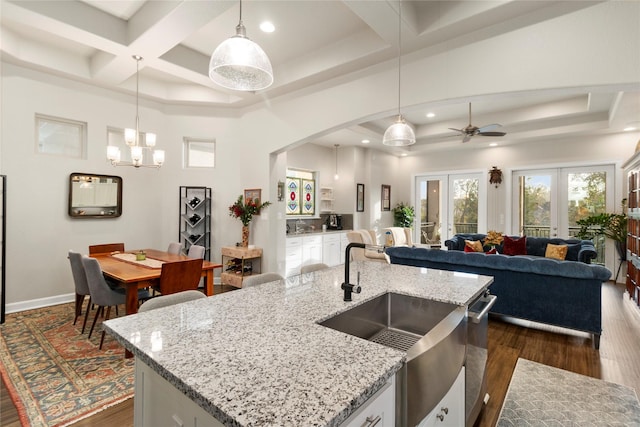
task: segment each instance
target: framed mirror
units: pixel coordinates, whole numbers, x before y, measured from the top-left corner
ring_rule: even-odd
[[[106,175],[100,175],[84,173],[71,173],[69,181],[69,194],[68,213],[71,218],[113,218],[121,216],[122,210],[122,178],[118,176]]]

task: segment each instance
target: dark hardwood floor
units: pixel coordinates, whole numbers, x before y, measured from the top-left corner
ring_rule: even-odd
[[[487,373],[489,400],[476,423],[476,427],[491,427],[496,424],[517,359],[522,358],[585,375],[625,385],[640,391],[640,312],[623,299],[624,286],[610,282],[603,285],[603,332],[599,351],[593,349],[590,337],[586,334],[571,332],[564,334],[560,328],[546,327],[528,328],[525,322],[507,321],[491,318],[489,324],[489,356]],[[79,427],[122,427],[133,426],[133,398],[73,425]],[[10,400],[4,384],[1,386],[0,425],[7,427],[20,427],[17,412]],[[217,289],[216,293],[232,289]]]

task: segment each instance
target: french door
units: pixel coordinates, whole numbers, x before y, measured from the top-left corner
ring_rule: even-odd
[[[580,228],[577,221],[590,215],[614,211],[614,165],[599,165],[593,166],[513,171],[512,213],[512,229],[514,233],[534,237],[568,238],[574,237]],[[595,242],[598,253],[597,263],[610,264],[609,268],[613,267],[613,262],[607,263],[607,259],[615,260],[613,248],[605,249],[604,239]]]
[[[414,237],[414,241],[433,246],[441,246],[443,242],[458,233],[474,233],[486,231],[486,210],[487,186],[482,173],[460,173],[462,174],[426,175],[416,177],[416,190],[414,207],[416,205],[416,223],[413,230],[420,235]]]

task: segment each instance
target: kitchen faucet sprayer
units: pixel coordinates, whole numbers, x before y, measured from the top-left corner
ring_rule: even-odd
[[[345,253],[345,270],[344,281],[341,286],[344,291],[344,301],[352,301],[352,293],[361,293],[360,278],[360,273],[358,270],[357,278],[357,282],[355,285],[351,284],[349,279],[350,259],[350,252],[353,247],[372,250],[375,250],[380,253],[384,252],[384,246],[373,245],[369,245],[362,243],[349,243],[346,248]]]

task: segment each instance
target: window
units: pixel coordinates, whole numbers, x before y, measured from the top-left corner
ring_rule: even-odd
[[[83,122],[60,118],[36,114],[35,118],[36,124],[37,145],[36,150],[38,153],[58,155],[67,157],[84,159],[86,158],[87,124]]]
[[[286,215],[291,216],[313,216],[315,213],[316,197],[316,172],[294,169],[287,169],[286,185],[285,193],[287,194]]]
[[[215,141],[202,139],[186,138],[185,136],[184,141],[184,168],[211,168],[215,167]]]

